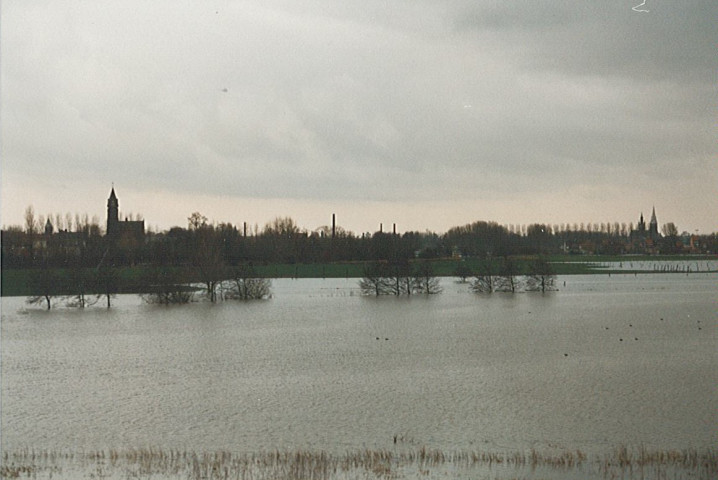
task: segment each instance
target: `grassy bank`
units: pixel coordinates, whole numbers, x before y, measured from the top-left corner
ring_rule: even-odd
[[[596,268],[596,264],[609,262],[622,263],[627,266],[631,263],[650,262],[659,266],[654,270],[658,272],[667,271],[659,267],[673,262],[681,262],[692,263],[718,260],[717,256],[591,256],[558,255],[547,257],[557,275],[627,273],[648,273],[653,271],[624,269]],[[358,278],[363,276],[366,262],[328,262],[312,264],[279,264],[255,265],[255,270],[258,276],[266,278]],[[1,280],[2,296],[30,296],[29,282],[32,270],[26,269],[2,269]],[[120,293],[137,293],[141,291],[141,279],[153,267],[138,266],[118,268]],[[462,264],[474,272],[478,270],[483,261],[474,257],[463,259],[440,259],[430,260],[435,276],[454,276],[458,266]],[[531,257],[515,257],[519,272],[526,272],[528,264],[535,258]],[[67,278],[68,272],[58,268],[55,272],[60,276]],[[68,293],[57,291],[58,295]]]

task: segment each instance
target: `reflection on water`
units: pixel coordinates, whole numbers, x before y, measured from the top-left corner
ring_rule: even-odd
[[[357,296],[356,280],[275,280],[273,300],[166,307],[142,304],[136,296],[121,296],[111,310],[23,310],[22,298],[2,298],[2,449],[20,448],[89,450],[156,446],[166,449],[250,451],[312,449],[338,453],[363,449],[396,449],[486,450],[563,449],[602,452],[623,444],[660,449],[707,448],[717,441],[718,375],[716,274],[559,277],[559,293],[471,295],[465,286],[444,278],[444,294],[430,297],[370,298]]]

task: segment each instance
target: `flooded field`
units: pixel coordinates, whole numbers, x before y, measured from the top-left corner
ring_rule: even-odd
[[[587,262],[592,269],[601,270],[641,272],[668,273],[699,273],[716,272],[718,269],[718,261],[706,259],[686,260],[656,260],[632,259],[628,257],[623,261],[605,261]]]
[[[22,298],[2,298],[2,426],[3,474],[8,478],[32,468],[37,478],[107,477],[112,478],[350,478],[570,478],[614,478],[714,478],[716,471],[718,384],[718,273],[559,276],[559,292],[477,295],[450,279],[443,279],[444,294],[429,297],[371,298],[358,296],[357,280],[275,280],[273,299],[256,302],[199,303],[171,308],[143,304],[137,296],[121,296],[111,310],[95,307],[82,311],[60,308],[49,312],[25,307]]]

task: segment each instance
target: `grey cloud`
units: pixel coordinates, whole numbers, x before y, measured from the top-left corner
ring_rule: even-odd
[[[193,4],[113,2],[102,6],[64,2],[3,4],[2,45],[2,99],[3,169],[38,176],[96,179],[98,175],[142,189],[269,198],[380,200],[409,202],[417,198],[508,198],[515,191],[528,192],[585,183],[646,186],[676,163],[706,169],[714,153],[714,6],[709,2],[651,2],[649,14],[634,13],[627,2],[427,2],[339,2],[222,2]],[[696,178],[670,173],[685,183]]]
[[[488,6],[479,2],[456,12],[454,25],[458,32],[475,32],[479,38],[491,41],[498,37],[510,53],[532,68],[564,71],[576,74],[600,75],[605,74],[628,75],[648,82],[667,78],[698,79],[704,81],[713,71],[716,38],[714,20],[718,14],[718,7],[714,2],[703,0],[688,2],[653,2],[648,13],[633,12],[628,2],[621,1],[597,2],[528,2],[521,4],[504,2]]]

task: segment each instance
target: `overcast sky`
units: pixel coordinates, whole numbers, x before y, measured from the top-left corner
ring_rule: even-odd
[[[481,219],[509,223],[635,222],[655,206],[659,223],[674,221],[680,230],[718,232],[718,144],[716,140],[718,5],[714,0],[648,0],[636,11],[637,0],[466,1],[326,0],[130,0],[114,1],[3,0],[1,15],[2,225],[22,224],[25,207],[32,204],[38,214],[77,212],[106,218],[106,201],[113,181],[123,213],[141,213],[150,227],[186,226],[186,218],[195,210],[213,220],[263,225],[277,216],[290,216],[307,230],[328,224],[336,212],[338,224],[357,233],[396,223],[398,230],[439,231]]]

